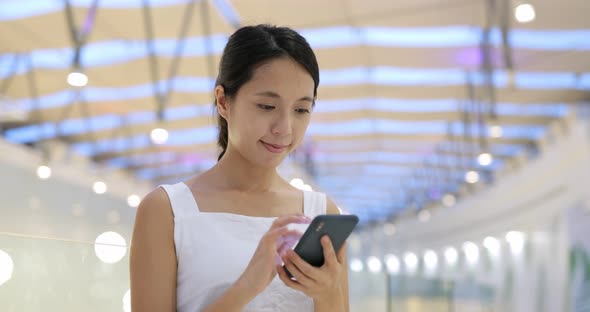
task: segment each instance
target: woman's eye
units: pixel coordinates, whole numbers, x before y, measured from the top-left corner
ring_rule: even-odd
[[[275,108],[275,107],[271,105],[259,104],[258,103],[258,107],[264,110],[271,110]]]
[[[310,110],[306,109],[297,109],[295,110],[299,113],[310,113]]]

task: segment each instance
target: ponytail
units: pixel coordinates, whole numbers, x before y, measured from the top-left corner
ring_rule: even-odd
[[[217,115],[217,121],[219,133],[218,134],[218,139],[217,143],[219,147],[221,147],[222,151],[218,157],[218,161],[222,158],[226,151],[228,143],[228,125],[226,120],[219,113],[216,107]]]

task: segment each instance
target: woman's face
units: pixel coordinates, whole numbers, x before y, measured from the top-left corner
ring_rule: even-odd
[[[314,96],[314,82],[310,74],[300,65],[289,58],[279,58],[259,66],[253,73],[251,80],[244,84],[229,102],[227,116],[230,148],[237,152],[254,164],[265,167],[278,166],[286,156],[300,144],[304,136],[310,121]]]

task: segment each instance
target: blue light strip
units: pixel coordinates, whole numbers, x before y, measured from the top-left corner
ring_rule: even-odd
[[[139,135],[137,136],[105,140],[101,140],[96,142],[87,142],[75,143],[72,147],[74,150],[82,155],[89,156],[95,155],[98,153],[115,152],[123,152],[131,148],[145,148],[151,146],[152,144],[148,135]],[[217,129],[213,127],[207,128],[189,129],[173,131],[169,131],[169,138],[166,144],[170,146],[178,146],[196,144],[204,144],[212,142],[216,140],[218,134]]]
[[[319,177],[317,181],[320,184],[327,187],[330,183],[336,183],[336,187],[339,181],[348,181],[353,178],[364,175],[385,174],[399,176],[411,174],[414,169],[406,167],[402,167],[394,165],[376,165],[369,164],[358,166],[358,165],[339,168],[338,174],[331,174],[320,166],[318,169]],[[114,167],[121,168],[133,165],[156,165],[163,162],[173,161],[177,158],[174,153],[168,152],[163,153],[156,153],[126,157],[120,157],[111,159],[108,163]],[[360,159],[373,157],[376,155],[382,158],[384,162],[391,161],[390,155],[396,163],[402,161],[411,162],[407,155],[398,155],[404,159],[395,159],[395,153],[373,152],[366,152],[364,153],[353,153],[357,158],[346,159],[340,161],[350,161],[354,162]],[[145,174],[143,176],[149,179],[159,176],[166,175],[178,174],[178,171],[172,172],[167,172],[168,164],[166,167],[152,168],[149,175]],[[499,151],[513,155],[517,150],[519,146],[505,145],[499,145]],[[503,161],[497,158],[489,169],[495,170],[503,166]],[[451,159],[454,163],[460,158],[445,156],[444,161],[445,165]],[[384,183],[392,178],[380,176],[382,177],[372,178],[368,182],[382,179]],[[214,163],[215,159],[210,159],[204,162],[198,161],[199,165],[206,162]],[[473,160],[471,166],[476,167],[483,168]],[[431,171],[439,171],[439,169],[431,169]],[[363,173],[359,174],[359,167]],[[188,166],[186,164],[178,166]],[[153,172],[159,172],[157,175]],[[444,175],[448,175],[447,171]],[[350,176],[347,176],[347,171]]]
[[[6,21],[15,20],[59,12],[63,10],[64,6],[62,1],[48,0],[2,0],[0,3],[0,21]],[[100,7],[115,9],[135,9],[141,7],[141,2],[136,0],[100,0]],[[155,7],[162,6],[168,6],[182,4],[189,2],[191,0],[150,0],[150,5]],[[71,5],[77,7],[91,7],[93,0],[71,0]]]
[[[421,159],[417,159],[415,155],[402,155],[393,153],[373,152],[368,152],[341,156],[343,155],[334,155],[328,160],[320,158],[316,160],[318,165],[332,161],[336,161],[340,163],[353,163],[369,159],[373,162],[387,163],[391,161],[392,165],[372,165],[379,168],[380,172],[387,170],[393,175],[390,177],[382,177],[358,178],[358,175],[352,175],[348,177],[340,175],[336,176],[324,174],[317,178],[317,183],[325,187],[332,186],[349,186],[349,179],[355,179],[355,183],[363,185],[377,183],[382,186],[391,185],[396,185],[400,182],[393,180],[393,176],[407,175],[411,172],[412,168],[402,167],[395,164],[400,163],[407,163],[422,164]],[[167,164],[163,166],[146,168],[137,171],[137,175],[144,179],[151,179],[163,176],[182,174],[194,171],[197,166],[201,168],[209,168],[215,164],[216,159],[210,159],[206,160],[200,160],[193,162],[187,162],[175,164]],[[161,161],[171,161],[175,157],[164,155],[153,154],[143,157],[132,157],[135,161],[134,164],[157,164],[159,159],[155,158],[161,156]],[[494,170],[503,166],[503,162],[497,159],[493,165],[487,168]],[[123,162],[128,165],[132,162],[125,162],[124,158],[117,158],[110,161],[119,166]],[[454,165],[459,166],[459,158],[454,158]],[[476,166],[475,160],[472,160],[473,166]],[[437,168],[429,170],[434,171],[439,171]]]
[[[368,109],[388,111],[411,112],[425,112],[429,109],[440,111],[456,112],[456,102],[451,100],[412,100],[390,99],[368,99],[319,101],[314,112],[326,113],[331,112],[362,111]],[[497,105],[500,118],[504,115],[563,117],[567,112],[567,106],[563,104],[529,104],[525,105],[517,104],[501,103]],[[19,143],[28,143],[44,139],[55,138],[57,134],[54,123],[45,123],[10,129],[5,134],[8,141]],[[207,104],[196,104],[169,108],[164,111],[164,119],[169,121],[213,116],[214,106]],[[92,126],[93,131],[114,129],[123,126],[123,121],[120,115],[108,114],[87,119]],[[87,133],[88,129],[85,123],[85,119],[68,119],[57,124],[60,134],[68,136]],[[432,128],[432,132],[444,133],[446,125],[441,122],[407,122],[398,124],[399,129],[390,129],[397,133],[412,133],[417,126]],[[153,123],[157,120],[156,113],[152,111],[141,111],[127,115],[125,122],[131,125],[137,125]],[[354,121],[355,127],[350,130],[355,134],[360,128],[379,129],[385,126],[380,123],[375,124],[366,121]],[[331,127],[331,123],[319,124],[313,122],[312,128],[322,134],[322,127]],[[455,129],[456,133],[460,133],[461,129]],[[477,133],[478,128],[471,131]]]
[[[430,124],[424,123],[400,122],[389,120],[368,120],[363,119],[353,122],[338,122],[326,124],[314,124],[308,130],[308,135],[338,136],[355,134],[382,135],[394,133],[400,129],[407,127],[402,133],[413,135],[444,133],[446,126],[446,122],[434,122]],[[96,142],[82,142],[73,144],[73,148],[80,153],[87,156],[91,156],[97,153],[114,152],[121,152],[131,148],[143,148],[151,145],[147,135],[138,135],[140,136],[112,139],[100,140]],[[217,127],[206,127],[169,131],[169,140],[166,144],[171,146],[214,143],[217,138]],[[503,127],[503,138],[519,138],[536,139],[544,132],[543,127],[524,126],[509,126]],[[452,127],[456,135],[460,135],[462,130],[460,123],[455,123]],[[373,122],[376,126],[371,126]],[[348,130],[343,132],[343,128]],[[11,142],[11,138],[6,138]]]
[[[217,10],[229,24],[236,28],[240,26],[241,22],[240,16],[229,0],[215,0],[211,2]]]
[[[340,163],[352,163],[356,162],[379,163],[404,163],[420,165],[424,165],[424,159],[416,156],[416,154],[400,153],[376,151],[369,152],[349,153],[342,154],[338,153],[329,155],[325,154],[321,154],[314,157],[314,161],[319,164]],[[458,166],[464,163],[468,160],[472,161],[471,157],[462,156],[460,157],[452,155],[453,156],[446,156],[443,162],[446,165]],[[501,163],[501,160],[496,160],[494,163],[498,165]]]
[[[368,39],[369,43],[374,46],[395,47],[438,48],[479,46],[481,35],[481,29],[465,26],[455,27],[417,28],[387,28],[365,27],[360,30]],[[512,30],[511,35],[511,44],[514,48],[563,51],[574,50],[583,51],[590,50],[590,43],[587,39],[590,35],[590,29],[579,29],[577,30]],[[144,40],[131,41],[127,40],[111,40],[107,41],[87,43],[81,61],[85,68],[91,68],[96,66],[113,65],[147,57]],[[308,29],[302,31],[312,46],[317,49],[328,48],[337,48],[366,44],[365,40],[359,38],[357,30],[347,26],[326,28]],[[38,49],[31,51],[34,68],[55,69],[69,69],[71,59],[74,52],[72,48],[60,48],[58,49]],[[190,49],[185,50],[184,57],[204,56],[207,52],[205,43],[208,39],[204,37],[187,37],[186,44]],[[172,57],[174,53],[176,38],[168,39],[154,39],[154,46],[156,55],[162,57]],[[227,40],[227,34],[215,34],[210,37],[213,53],[218,55],[222,52]],[[0,20],[14,8],[4,10],[4,2],[1,2],[0,9]],[[5,62],[4,58],[11,58],[11,54],[2,54],[0,58],[0,64]],[[498,35],[492,37],[492,42],[498,45],[501,41]],[[356,78],[368,70],[364,69],[357,69]],[[21,66],[17,72],[21,74],[26,72],[28,68]],[[6,71],[0,71],[0,78],[6,78]],[[21,7],[20,3],[11,7]]]
[[[135,155],[127,157],[117,157],[109,159],[106,164],[113,168],[122,169],[132,166],[139,166],[154,165],[163,163],[170,162],[177,160],[177,155],[173,152],[160,152],[156,153],[147,153],[139,155]]]
[[[398,175],[410,173],[414,169],[406,167],[400,167],[379,165],[371,164],[366,164],[364,165],[346,166],[337,170],[338,174],[337,178],[342,178],[339,174],[350,174],[358,176],[365,175]],[[335,176],[330,171],[320,167],[318,170],[320,176]]]
[[[502,138],[520,138],[539,139],[545,132],[545,126],[541,125],[525,124],[527,125],[508,125],[502,126]],[[463,136],[463,126],[460,122],[456,122],[451,124],[452,133],[456,136]],[[472,137],[479,137],[479,126],[476,124],[471,124],[471,126],[469,127]],[[493,138],[489,140],[493,143]],[[439,133],[445,133],[444,131]]]
[[[57,124],[58,129],[56,129],[54,123],[45,123],[22,127],[11,129],[5,133],[6,139],[11,142],[24,143],[34,142],[40,139],[51,139],[57,136],[57,130],[62,135],[69,136],[87,133],[88,129],[85,123],[88,121],[92,126],[92,131],[97,131],[114,129],[123,126],[125,122],[131,125],[137,125],[153,123],[157,121],[156,111],[141,111],[139,112],[131,113],[123,120],[120,115],[111,114],[93,117],[86,119],[69,119]],[[175,107],[166,109],[164,113],[164,119],[169,121],[194,118],[206,116],[212,116],[214,108],[208,105],[186,105],[188,106]]]
[[[413,85],[418,86],[436,86],[465,85],[465,75],[459,70],[400,69],[387,67],[375,70],[375,78],[355,77],[358,71],[354,68],[330,71],[322,71],[322,86],[343,86],[360,83],[360,84],[371,83],[395,86]],[[537,89],[558,89],[562,88],[584,90],[590,90],[590,73],[581,75],[577,80],[571,78],[574,74],[566,73],[524,73],[516,73],[515,83],[517,88],[524,89],[528,88]],[[134,86],[113,88],[105,87],[88,87],[83,90],[88,103],[111,101],[118,101],[145,98],[152,96],[151,84],[148,83]],[[205,93],[212,92],[213,79],[198,77],[175,77],[172,82],[172,90],[176,92],[194,93],[193,92]],[[70,90],[66,90],[40,96],[39,101],[41,109],[60,107],[71,104],[72,95]],[[31,98],[12,99],[13,105],[18,106],[21,110],[30,111],[34,108]],[[379,107],[386,106],[387,100],[379,100],[367,105]],[[438,104],[448,107],[452,106],[451,100],[436,100]],[[504,72],[498,72],[496,76],[505,76]],[[498,87],[506,86],[498,83]],[[164,84],[163,79],[159,84]],[[391,78],[386,77],[391,74]]]

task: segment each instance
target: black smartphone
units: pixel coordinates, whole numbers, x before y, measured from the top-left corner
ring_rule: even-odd
[[[357,215],[319,215],[314,218],[294,249],[294,250],[302,259],[314,266],[319,267],[324,264],[324,257],[323,250],[320,239],[325,235],[328,235],[336,253],[338,252],[359,221]],[[292,279],[292,276],[285,266],[284,267],[288,276]]]

